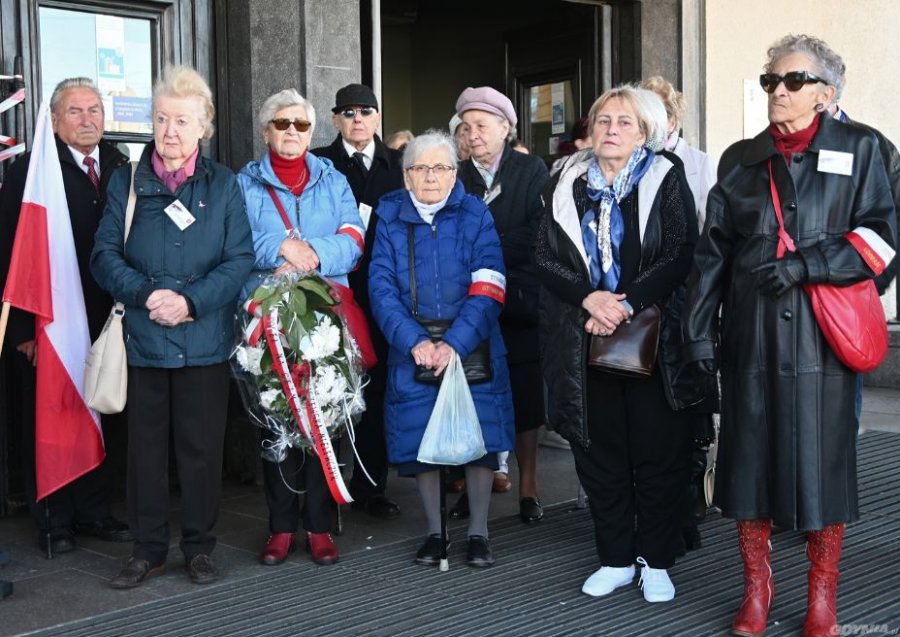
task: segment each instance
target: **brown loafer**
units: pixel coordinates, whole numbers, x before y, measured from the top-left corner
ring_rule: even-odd
[[[147,560],[130,557],[125,566],[116,577],[109,581],[109,586],[116,589],[125,589],[134,588],[140,585],[147,579],[164,574],[166,567],[164,563],[153,565]]]
[[[507,474],[500,472],[494,473],[492,488],[492,492],[497,493],[501,493],[510,491],[512,487],[512,483],[508,478]]]
[[[196,584],[208,584],[216,581],[219,577],[219,570],[215,566],[208,555],[200,553],[193,556],[189,561],[186,568],[191,581]]]
[[[261,553],[259,560],[263,565],[277,565],[282,563],[287,559],[288,555],[295,550],[295,533],[274,533],[269,538],[266,545]]]

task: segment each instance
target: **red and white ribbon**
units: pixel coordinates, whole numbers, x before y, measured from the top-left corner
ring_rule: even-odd
[[[347,504],[353,501],[343,480],[334,450],[324,422],[324,418],[315,395],[314,375],[309,363],[305,361],[297,365],[290,365],[287,360],[280,336],[280,327],[277,310],[273,309],[263,320],[264,331],[269,349],[273,356],[273,368],[281,381],[284,394],[301,432],[305,439],[310,441],[322,465],[328,486],[334,500],[339,504]]]
[[[18,90],[0,103],[0,115],[11,108],[24,101],[25,97],[25,88]]]

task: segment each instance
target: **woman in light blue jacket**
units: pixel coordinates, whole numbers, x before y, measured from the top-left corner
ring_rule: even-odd
[[[238,175],[252,231],[256,260],[254,269],[244,286],[243,297],[247,298],[269,274],[314,271],[347,286],[347,275],[356,265],[362,254],[365,231],[351,190],[344,176],[335,169],[329,160],[319,158],[307,152],[315,123],[315,110],[295,89],[286,89],[269,97],[262,105],[258,119],[268,149],[261,160],[248,163]],[[289,449],[286,458],[279,463],[263,461],[264,488],[270,513],[270,536],[259,560],[268,566],[282,563],[294,548],[299,516],[298,479],[303,472],[306,490],[302,517],[307,549],[316,563],[327,565],[338,561],[338,550],[330,535],[333,504],[321,464],[313,455],[305,457],[301,450]]]

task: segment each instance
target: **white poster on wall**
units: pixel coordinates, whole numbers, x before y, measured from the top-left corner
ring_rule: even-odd
[[[752,138],[768,127],[768,97],[761,87],[758,80],[743,79],[743,139]]]
[[[107,94],[113,91],[122,91],[126,88],[125,75],[125,19],[120,17],[97,14],[96,21],[97,67],[98,87],[103,94]]]
[[[565,132],[565,84],[562,82],[551,84],[551,133],[555,135]]]

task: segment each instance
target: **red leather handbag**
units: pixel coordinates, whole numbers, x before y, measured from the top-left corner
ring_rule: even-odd
[[[869,372],[878,367],[886,356],[888,348],[888,338],[886,317],[873,279],[868,279],[848,286],[840,286],[824,283],[807,283],[803,287],[810,299],[812,308],[818,325],[826,341],[839,360],[856,373]],[[774,183],[770,161],[769,165],[771,194],[779,226],[779,242],[777,255],[780,259],[786,250],[792,252],[796,249],[793,241],[784,227],[780,198]],[[849,232],[844,235],[864,257],[873,250],[860,245],[860,240],[855,232]],[[879,274],[886,264],[874,254],[868,254],[867,263]]]

